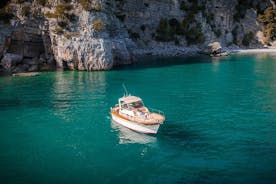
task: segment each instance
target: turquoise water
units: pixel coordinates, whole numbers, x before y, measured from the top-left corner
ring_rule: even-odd
[[[141,59],[140,63],[107,72],[55,72],[43,73],[37,77],[0,77],[0,183],[223,183],[275,183],[276,179],[276,57],[265,55],[235,55],[221,58],[195,57],[163,59],[152,58]],[[110,121],[109,108],[116,103],[123,92],[121,85],[124,82],[132,94],[142,97],[146,105],[163,110],[167,118],[156,136],[152,136],[135,133]]]

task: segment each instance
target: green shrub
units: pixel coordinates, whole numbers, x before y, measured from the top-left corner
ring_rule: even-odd
[[[92,10],[97,11],[101,11],[101,9],[100,5],[96,5],[92,7]]]
[[[47,0],[36,0],[37,4],[42,5],[40,6],[45,6],[47,2]]]
[[[140,39],[140,37],[139,33],[134,32],[130,31],[129,30],[130,37],[131,39],[136,40]]]
[[[42,15],[40,10],[36,9],[32,9],[32,14],[36,16],[41,16]]]
[[[89,1],[91,0],[80,0],[80,3],[83,9],[87,11],[91,11],[92,10],[97,11],[101,11],[101,6],[98,4],[97,4],[93,6],[91,2]]]
[[[236,27],[232,30],[233,40],[233,41],[236,45],[238,42],[237,38],[238,30],[238,26],[234,26]]]
[[[276,14],[276,10],[271,6],[266,9],[262,15],[261,13],[258,17],[258,21],[264,24],[265,27],[263,31],[265,37],[267,39],[265,40],[266,44],[271,41],[275,41],[276,39],[276,18],[275,20]]]
[[[276,24],[270,23],[272,24],[268,24],[265,29],[264,31],[264,35],[266,39],[266,43],[269,43],[271,41],[275,41],[276,39]]]
[[[156,34],[155,38],[157,41],[166,42],[171,40],[169,28],[168,24],[168,20],[164,18],[163,17],[160,21],[158,26],[156,30]]]
[[[244,18],[246,14],[246,10],[240,10],[238,9],[236,13],[233,15],[233,19],[237,22],[241,21],[239,20],[242,19]]]
[[[54,14],[56,13],[46,12],[45,15],[47,18],[58,18],[58,15]]]
[[[69,3],[60,3],[62,4],[58,4],[55,9],[55,13],[58,15],[63,16],[67,13],[65,12],[68,11],[72,9],[72,5]]]
[[[116,16],[120,21],[124,22],[125,18],[126,15],[116,15]]]
[[[91,5],[90,7],[91,2],[88,0],[80,0],[80,3],[83,9],[87,11],[91,10]]]
[[[191,44],[196,44],[201,43],[205,41],[205,37],[203,33],[202,32],[201,24],[196,21],[195,16],[199,11],[201,11],[203,16],[207,16],[207,13],[205,12],[206,8],[205,5],[206,1],[192,0],[188,0],[188,1],[187,5],[184,0],[180,4],[180,9],[184,11],[187,13],[185,17],[182,21],[180,27],[177,32],[178,35],[185,35],[188,45]],[[214,14],[210,14],[210,15],[207,19],[207,23],[211,22],[214,18]]]
[[[170,32],[172,34],[178,34],[178,35],[182,34],[181,26],[178,20],[174,18],[173,18],[169,20]]]
[[[205,40],[204,34],[202,32],[201,24],[196,21],[193,13],[189,13],[182,21],[181,24],[177,19],[173,18],[168,21],[167,19],[161,19],[158,26],[156,30],[155,40],[158,41],[164,42],[173,41],[176,43],[174,44],[179,44],[179,40],[177,39],[176,35],[180,35],[185,36],[188,44],[196,44],[204,42]]]
[[[104,28],[104,24],[102,20],[101,19],[98,19],[94,20],[92,24],[93,24],[93,28],[97,31],[99,32],[103,30]]]
[[[254,37],[254,33],[250,31],[251,32],[249,32],[246,34],[245,35],[243,38],[242,43],[244,46],[249,46],[250,42],[252,41]]]
[[[0,11],[0,20],[4,22],[5,23],[9,23],[10,21],[14,16],[12,13],[7,12],[5,8],[1,8]]]
[[[146,27],[145,25],[141,25],[140,28],[143,32],[145,31]]]
[[[173,18],[169,20],[169,24],[171,27],[175,27],[179,26],[179,21],[177,19]]]
[[[185,18],[182,20],[181,29],[184,35],[188,32],[189,29],[191,24],[190,25],[190,21],[186,18]]]
[[[180,9],[184,11],[186,11],[190,8],[186,5],[185,1],[181,1],[180,5]]]
[[[65,32],[63,35],[65,38],[70,39],[72,36],[70,32]]]
[[[220,29],[216,29],[215,31],[214,29],[214,35],[215,33],[216,37],[220,37],[222,34],[222,33]]]
[[[211,13],[209,14],[208,14],[206,19],[208,24],[209,24],[213,23],[214,19],[214,15],[215,14]]]
[[[77,16],[74,14],[67,14],[66,16],[69,21],[71,22],[75,21]]]
[[[63,21],[59,21],[58,24],[59,27],[65,29],[67,27],[67,23]]]
[[[190,13],[197,14],[198,12],[201,8],[202,7],[198,6],[198,1],[196,0],[191,2],[193,3],[192,4],[189,8]]]
[[[206,23],[209,24],[216,37],[220,37],[222,33],[220,29],[216,29],[216,25],[214,21],[214,15],[215,14],[211,13],[207,15],[206,19]]]
[[[55,34],[59,34],[59,35],[64,33],[64,30],[61,28],[57,26],[53,31]]]
[[[185,34],[188,45],[194,44],[198,44],[203,42],[205,41],[205,37],[203,33],[202,32],[202,28],[200,23],[197,23],[196,26],[189,29],[187,34],[186,35]]]
[[[181,1],[180,4],[180,9],[187,12],[188,13],[196,14],[200,11],[205,11],[206,7],[205,8],[204,2],[200,2],[200,4],[198,0],[193,0],[189,1],[191,0],[187,1],[190,3],[186,4],[185,1]]]
[[[254,34],[251,30],[247,35],[250,40],[254,39]]]
[[[237,22],[238,22],[245,17],[247,10],[248,9],[252,7],[253,7],[253,0],[238,0],[238,4],[235,6],[236,12],[233,16],[233,19]]]
[[[56,18],[56,19],[69,21],[69,22],[74,20],[75,16],[75,15],[69,13],[68,10],[69,12],[72,8],[72,5],[69,3],[60,3],[62,4],[58,4],[55,8],[54,12],[46,12],[45,15],[47,18]]]
[[[22,10],[21,12],[23,16],[29,16],[31,12],[30,11],[30,7],[26,6],[24,6],[23,5]]]
[[[187,14],[185,18],[182,20],[181,29],[181,30],[183,34],[187,34],[189,31],[189,30],[194,23],[198,21],[195,20],[195,15],[192,13],[188,13],[190,14]]]

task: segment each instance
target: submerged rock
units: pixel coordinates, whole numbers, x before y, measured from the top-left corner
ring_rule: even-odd
[[[21,73],[16,73],[11,75],[14,76],[18,76],[27,77],[38,76],[39,74],[39,72],[23,72]]]

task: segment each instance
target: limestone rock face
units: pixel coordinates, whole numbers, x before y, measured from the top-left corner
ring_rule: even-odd
[[[256,48],[262,45],[254,35],[249,45],[244,45],[243,42],[244,37],[250,33],[256,35],[261,28],[257,20],[257,11],[261,12],[271,5],[271,0],[266,0],[262,1],[258,0],[246,1],[242,2],[237,0],[197,0],[193,1],[183,0],[155,0],[133,1],[124,0],[126,1],[116,1],[117,5],[117,15],[123,17],[123,21],[129,31],[141,37],[136,43],[147,43],[137,45],[143,48],[157,46],[155,38],[157,32],[157,28],[161,19],[166,19],[168,23],[167,23],[170,28],[170,20],[176,19],[181,24],[185,18],[194,18],[194,20],[188,24],[191,27],[198,23],[201,28],[205,38],[203,42],[194,44],[188,44],[187,34],[195,34],[194,30],[191,32],[184,33],[184,35],[178,35],[166,42],[161,42],[165,47],[176,44],[183,47],[189,47],[192,45],[196,45],[202,48],[208,45],[208,43],[217,41],[221,43],[222,46],[232,46],[236,45],[240,47],[249,48]],[[163,30],[160,31],[166,31],[163,25]]]
[[[222,48],[220,43],[218,42],[214,42],[209,44],[208,45],[211,55],[212,54],[220,53]]]
[[[12,32],[12,27],[8,25],[1,25],[0,23],[0,59],[7,50],[9,46],[11,41],[10,36]]]
[[[62,68],[74,70],[74,69],[83,70],[104,70],[111,69],[113,65],[112,50],[112,44],[110,41],[103,39],[96,39],[90,38],[92,39],[87,39],[83,42],[80,41],[72,43],[71,40],[62,41],[61,39],[62,44],[59,44],[59,40],[57,40],[58,45],[55,51],[55,56],[57,63],[57,68]]]
[[[227,45],[231,45],[229,44],[233,43],[233,34],[230,32],[228,32],[225,36],[225,40]]]
[[[4,54],[4,58],[2,59],[2,63],[3,69],[13,72],[24,71],[28,71],[30,67],[32,71],[35,70],[38,64],[34,63],[34,59],[44,58],[44,64],[50,64],[54,63],[53,55],[51,45],[48,29],[46,25],[47,23],[42,15],[34,15],[35,10],[38,10],[34,3],[28,2],[24,2],[20,4],[16,4],[12,1],[9,5],[10,9],[13,13],[15,17],[11,20],[7,30],[7,25],[0,22],[0,27],[6,27],[5,29],[0,29],[0,53]],[[19,64],[16,59],[12,60],[11,64],[7,64],[11,61],[6,59],[7,57],[5,53],[10,53],[7,55],[19,56],[22,58]],[[25,13],[22,13],[23,9],[25,9]],[[13,65],[16,64],[16,66]]]
[[[26,21],[26,24],[22,25],[18,25],[11,35],[11,44],[8,50],[8,52],[19,54],[21,54],[25,57],[37,57],[42,53],[44,52],[44,48],[43,41],[41,35],[40,29],[39,29],[37,24],[33,21]],[[37,27],[32,27],[35,26]]]
[[[259,47],[264,43],[261,28],[257,21],[257,11],[262,11],[271,5],[271,0],[257,0],[247,1],[241,4],[239,0],[142,0],[91,0],[88,8],[79,1],[75,0],[70,1],[52,0],[43,5],[38,4],[44,1],[29,0],[19,3],[10,0],[9,9],[15,16],[11,21],[11,25],[7,26],[0,21],[0,59],[6,53],[17,54],[23,57],[20,70],[47,70],[56,67],[60,69],[79,70],[109,70],[115,65],[132,63],[133,57],[140,55],[160,55],[172,56],[185,54],[187,50],[199,51],[207,47],[209,43],[219,42],[222,47],[235,47],[254,48]],[[156,36],[160,33],[168,37],[162,40]],[[66,7],[69,3],[71,7],[67,11]],[[59,5],[59,15],[55,14]],[[5,64],[9,70],[14,68]],[[200,41],[195,40],[201,37]]]
[[[67,31],[63,34],[56,34],[52,28],[57,26],[56,20],[50,19],[49,20],[51,26],[50,29],[51,42],[53,43],[52,47],[57,65],[57,68],[75,70],[109,70],[116,64],[120,64],[129,63],[131,60],[131,56],[128,49],[129,45],[134,44],[129,38],[127,31],[119,20],[111,13],[107,13],[102,11],[111,11],[109,8],[105,9],[104,3],[99,5],[104,9],[100,12],[79,10],[77,4],[74,13],[78,16],[76,20],[71,22]]]

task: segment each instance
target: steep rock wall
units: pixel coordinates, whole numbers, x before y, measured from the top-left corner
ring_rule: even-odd
[[[7,53],[20,55],[23,59],[11,68],[12,71],[49,69],[48,65],[55,66],[60,69],[81,70],[109,70],[115,65],[126,64],[131,62],[134,56],[142,50],[142,54],[173,55],[184,53],[188,49],[196,51],[203,48],[211,42],[220,42],[222,46],[227,47],[237,46],[247,48],[254,48],[262,46],[263,39],[260,31],[262,27],[257,21],[257,13],[271,6],[271,0],[250,0],[246,1],[236,0],[197,0],[193,1],[185,0],[89,0],[48,0],[42,1],[38,0],[16,1],[12,0],[8,8],[14,15],[10,25],[0,24],[0,58]]]
[[[127,63],[131,61],[131,57],[128,50],[128,45],[133,44],[128,35],[121,22],[113,15],[105,12],[109,8],[103,9],[105,5],[101,4],[102,11],[84,11],[75,3],[72,14],[77,15],[75,18],[66,29],[65,33],[59,34],[54,33],[58,23],[57,23],[55,19],[49,19],[50,23],[50,34],[53,45],[52,46],[57,64],[58,68],[63,68],[83,70],[102,70],[111,69],[113,65],[118,64]]]
[[[198,22],[202,32],[204,35],[204,41],[195,44],[199,46],[204,46],[211,42],[217,41],[221,42],[223,46],[237,45],[241,47],[257,47],[261,44],[255,41],[258,39],[255,37],[260,27],[257,21],[257,8],[262,11],[271,4],[269,1],[248,1],[248,4],[244,5],[239,5],[240,1],[236,0],[227,1],[223,0],[196,0],[191,2],[187,0],[155,0],[133,1],[123,0],[117,2],[117,10],[116,14],[124,18],[122,21],[126,26],[130,33],[135,33],[139,38],[137,42],[141,47],[152,46],[161,43],[156,37],[159,23],[161,19],[166,19],[169,25],[171,20],[176,19],[179,23],[181,25],[185,18],[192,16],[193,20],[187,23],[192,25]],[[187,34],[192,34],[195,32],[188,32],[188,33],[176,35],[175,38],[161,42],[165,45],[170,44],[175,45],[176,40],[178,45],[184,47],[191,46],[187,42]],[[245,35],[250,32],[254,33],[254,39],[252,39],[252,44],[247,45],[243,45],[242,41]],[[240,11],[246,12],[242,18],[239,17]],[[240,20],[235,20],[235,15],[238,18]]]

